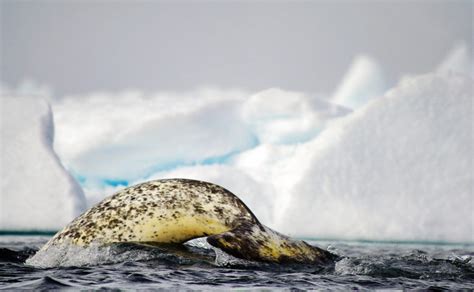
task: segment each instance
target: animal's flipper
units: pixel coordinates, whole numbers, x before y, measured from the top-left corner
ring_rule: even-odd
[[[243,224],[231,231],[207,237],[208,244],[218,248],[235,257],[247,260],[255,261],[279,263],[314,263],[321,264],[333,262],[338,257],[327,251],[310,245],[304,241],[298,240],[293,240],[288,237],[259,224],[250,225],[248,224]]]

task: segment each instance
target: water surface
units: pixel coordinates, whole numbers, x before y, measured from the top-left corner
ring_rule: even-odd
[[[352,289],[372,289],[395,288],[418,289],[474,289],[474,245],[464,244],[398,243],[371,242],[323,241],[307,240],[311,244],[326,248],[342,257],[335,264],[326,267],[310,266],[283,266],[246,262],[236,260],[219,251],[216,258],[216,251],[198,242],[183,249],[171,247],[167,248],[126,244],[119,244],[109,249],[87,254],[78,254],[76,260],[59,267],[42,268],[24,264],[50,237],[46,236],[0,236],[0,289],[109,288],[155,289],[184,288],[199,289],[262,288],[335,289],[343,290]]]

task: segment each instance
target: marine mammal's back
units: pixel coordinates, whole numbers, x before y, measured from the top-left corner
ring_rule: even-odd
[[[325,262],[331,259],[331,253],[311,246],[302,241],[294,241],[263,226],[242,201],[229,191],[215,184],[200,181],[184,179],[168,179],[148,182],[129,187],[105,199],[74,220],[47,243],[40,252],[47,250],[51,245],[70,244],[86,246],[92,243],[105,244],[120,242],[182,243],[194,238],[208,236],[209,243],[224,250],[237,257],[252,260],[275,262]]]

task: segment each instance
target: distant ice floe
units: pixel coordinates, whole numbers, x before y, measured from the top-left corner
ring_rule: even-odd
[[[45,100],[37,97],[27,97],[1,95],[1,162],[0,175],[1,179],[0,208],[0,230],[54,230],[62,227],[80,213],[85,207],[84,195],[81,188],[63,167],[53,148],[54,128],[50,106]]]

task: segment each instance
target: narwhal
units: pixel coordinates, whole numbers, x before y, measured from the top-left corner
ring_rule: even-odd
[[[206,237],[209,244],[220,249],[237,258],[254,261],[277,263],[290,263],[323,264],[332,262],[336,258],[334,254],[300,240],[294,240],[263,225],[246,205],[234,194],[222,187],[208,182],[186,179],[165,179],[151,181],[128,187],[103,200],[75,219],[51,239],[39,252],[46,252],[50,247],[70,244],[86,247],[92,244],[106,245],[121,242],[179,244],[198,237]]]

